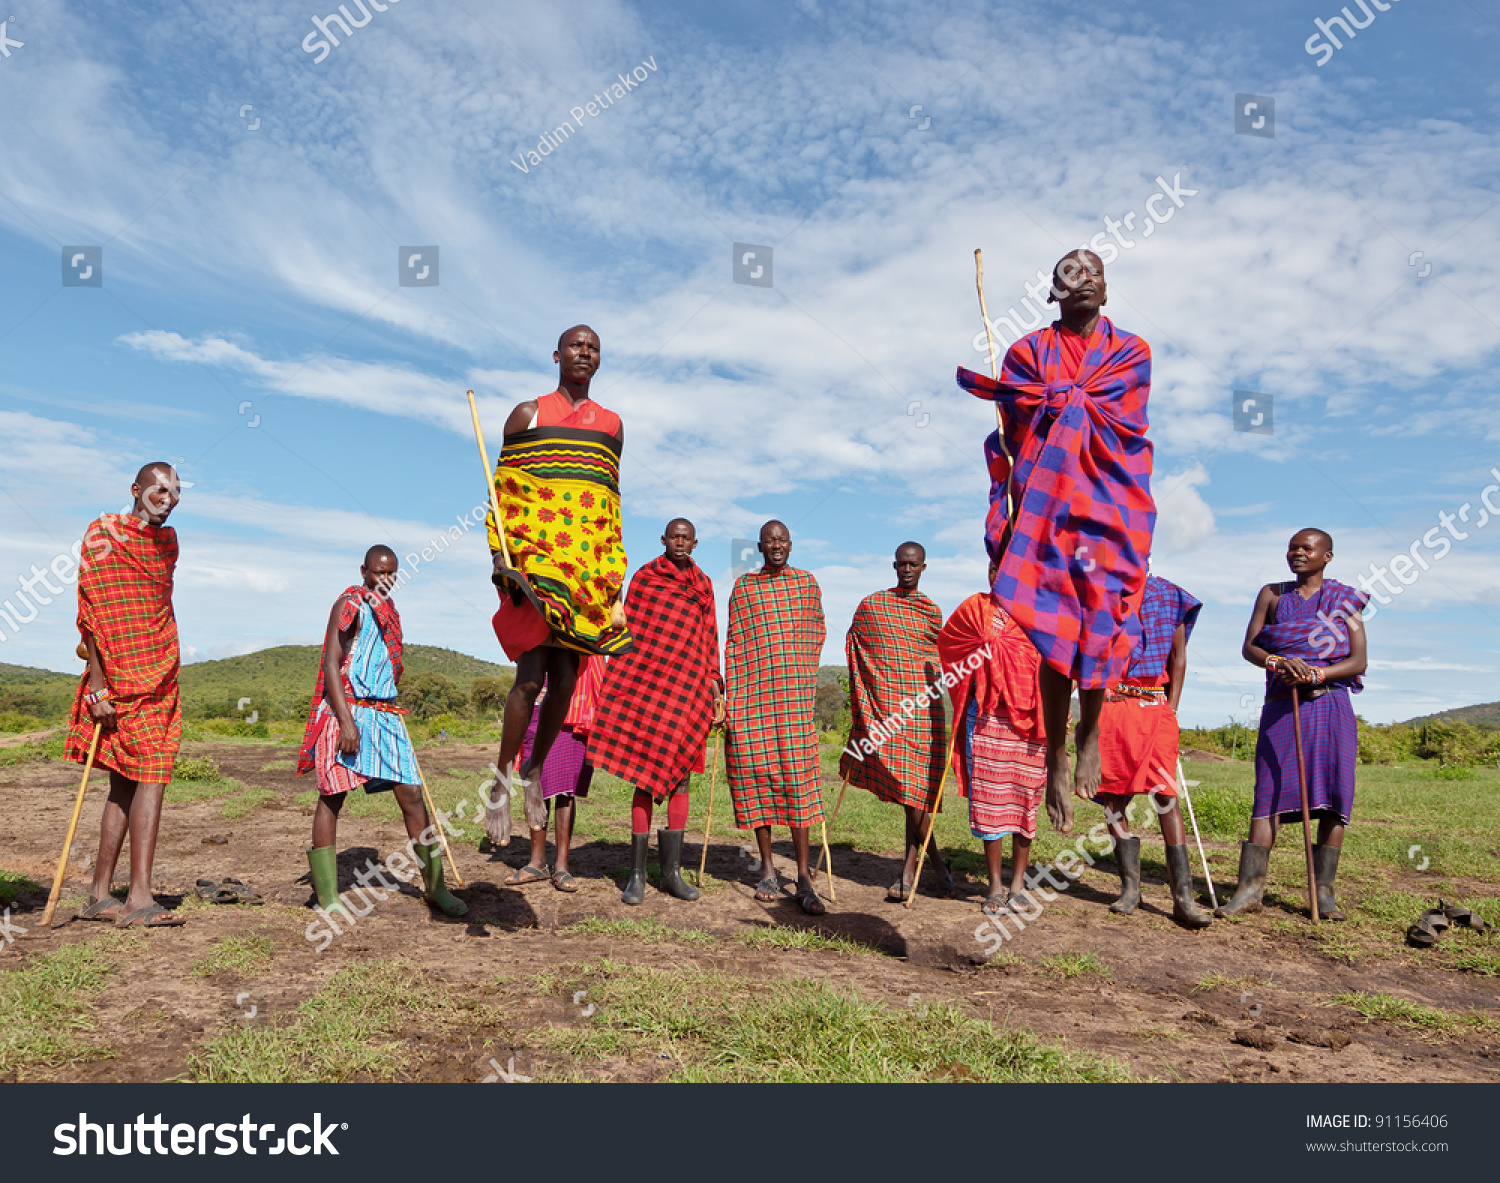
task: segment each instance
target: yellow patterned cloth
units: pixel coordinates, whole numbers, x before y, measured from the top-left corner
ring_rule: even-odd
[[[539,427],[506,436],[493,478],[504,523],[511,564],[526,578],[506,581],[541,613],[557,644],[584,653],[612,655],[629,651],[633,645],[627,627],[611,623],[611,609],[620,597],[627,569],[622,537],[618,482],[621,444],[615,436],[575,427]],[[492,511],[487,522],[491,551],[500,550]]]

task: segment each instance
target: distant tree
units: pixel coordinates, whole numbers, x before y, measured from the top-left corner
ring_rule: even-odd
[[[481,713],[497,712],[502,710],[513,683],[513,678],[483,676],[475,678],[471,685],[470,700],[475,710]]]
[[[468,699],[459,685],[445,675],[434,672],[422,672],[405,679],[400,692],[401,703],[409,708],[413,717],[417,719],[430,719],[442,714],[465,715],[468,711]]]
[[[846,677],[840,677],[837,683],[825,683],[816,690],[814,702],[814,713],[817,726],[821,729],[836,729],[847,725],[849,698]]]

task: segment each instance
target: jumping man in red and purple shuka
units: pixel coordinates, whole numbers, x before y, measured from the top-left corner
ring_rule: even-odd
[[[1107,296],[1102,262],[1094,253],[1078,249],[1057,262],[1050,299],[1060,304],[1060,319],[1019,339],[1007,352],[998,381],[960,367],[958,384],[980,398],[1000,402],[1005,411],[1006,450],[1015,462],[993,489],[1002,523],[1007,475],[1017,509],[992,591],[1042,655],[1041,688],[1048,745],[1047,810],[1055,827],[1066,834],[1074,826],[1065,729],[1075,682],[1078,688],[1077,764],[1070,781],[1073,795],[1091,800],[1102,783],[1098,723],[1107,684],[1120,678],[1141,630],[1138,615],[1156,514],[1149,486],[1153,447],[1146,437],[1151,361],[1148,343],[1100,315]]]

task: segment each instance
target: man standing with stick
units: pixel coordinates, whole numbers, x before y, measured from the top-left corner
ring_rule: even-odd
[[[186,920],[156,903],[151,894],[151,878],[165,787],[170,780],[181,741],[180,654],[172,597],[178,546],[175,530],[165,524],[180,498],[180,482],[173,467],[161,461],[140,468],[131,489],[135,504],[129,514],[105,514],[88,527],[79,563],[77,623],[89,665],[75,696],[65,748],[66,759],[78,763],[93,762],[110,772],[110,792],[103,811],[99,849],[89,898],[79,915],[84,920],[111,921],[121,927],[176,927]],[[111,898],[112,877],[127,834],[131,845],[129,890],[123,904]]]
[[[698,541],[693,523],[682,517],[669,521],[661,538],[664,552],[632,575],[625,603],[632,624],[634,651],[609,661],[589,743],[589,761],[633,784],[631,874],[621,898],[629,906],[643,903],[653,805],[667,802],[667,826],[658,833],[662,867],[661,889],[682,900],[696,900],[700,893],[680,877],[681,854],[689,812],[691,774],[704,770],[704,745],[711,727],[723,724],[724,708],[713,583],[691,557]]]
[[[888,890],[887,900],[903,903],[913,887],[920,846],[930,831],[930,818],[943,775],[946,721],[940,697],[927,692],[941,677],[937,643],[943,620],[939,607],[918,589],[922,573],[926,570],[925,549],[917,542],[905,542],[896,549],[893,564],[897,586],[868,595],[857,607],[846,640],[852,725],[850,739],[841,756],[840,773],[848,784],[871,791],[879,800],[901,804],[905,812],[905,857],[900,877]],[[933,840],[928,845],[941,896],[951,895],[954,881]]]
[[[1093,252],[1079,250],[1058,261],[1050,300],[1060,303],[1060,320],[1021,339],[1008,350],[998,380],[959,368],[958,384],[977,396],[1004,405],[1005,453],[1015,461],[1006,484],[1020,490],[994,590],[1005,609],[1043,656],[1041,684],[1048,741],[1047,811],[1055,827],[1067,834],[1074,824],[1071,794],[1091,800],[1101,782],[1098,722],[1107,684],[1121,675],[1140,630],[1135,611],[1145,584],[1155,509],[1149,488],[1153,449],[1145,436],[1151,365],[1147,342],[1114,326],[1101,312],[1108,296],[1101,261]],[[1080,698],[1076,769],[1069,775],[1065,729],[1075,682]]]
[[[773,903],[781,888],[773,862],[771,826],[784,824],[791,829],[797,872],[796,901],[806,914],[822,915],[826,910],[812,884],[809,869],[809,826],[823,820],[820,766],[813,711],[818,661],[826,633],[819,586],[811,573],[787,566],[793,543],[786,525],[773,519],[761,528],[758,542],[765,565],[738,578],[729,603],[725,654],[728,733],[725,762],[738,827],[755,830],[760,856],[756,900]]]
[[[1202,603],[1173,583],[1150,574],[1140,609],[1142,634],[1123,679],[1109,687],[1100,720],[1103,781],[1097,800],[1104,808],[1122,884],[1121,896],[1109,907],[1113,913],[1130,915],[1140,900],[1141,839],[1130,834],[1128,811],[1137,795],[1148,794],[1160,820],[1175,921],[1187,928],[1207,928],[1212,918],[1193,901],[1191,872],[1184,824],[1177,800],[1179,726],[1176,713],[1187,668],[1186,647]]]
[[[1236,893],[1217,915],[1236,915],[1261,911],[1270,851],[1281,821],[1304,818],[1304,843],[1309,849],[1309,904],[1315,918],[1342,920],[1333,889],[1345,829],[1352,815],[1357,757],[1357,726],[1349,695],[1360,692],[1367,663],[1366,636],[1361,614],[1369,596],[1322,573],[1334,555],[1331,535],[1319,529],[1303,529],[1290,539],[1286,559],[1295,579],[1261,588],[1248,626],[1242,653],[1246,660],[1267,670],[1267,686],[1257,742],[1255,798],[1248,841],[1242,844]],[[1313,846],[1305,823],[1312,815],[1318,818],[1317,845]]]
[[[521,769],[528,826],[533,830],[546,828],[547,812],[541,795],[540,770],[566,718],[577,677],[579,654],[613,655],[627,652],[632,644],[619,600],[626,572],[619,499],[619,469],[624,429],[619,417],[591,400],[588,389],[601,361],[600,339],[588,325],[577,325],[562,333],[552,359],[559,365],[558,390],[516,406],[507,419],[503,446],[494,474],[488,535],[493,558],[493,580],[501,589],[502,605],[495,618],[497,636],[516,665],[516,678],[504,708],[502,738],[485,826],[491,841],[503,846],[509,839],[510,769],[520,752],[542,686],[549,690],[532,745]]]

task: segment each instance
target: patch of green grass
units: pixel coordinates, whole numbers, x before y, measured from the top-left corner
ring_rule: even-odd
[[[0,869],[0,910],[11,904],[25,892],[42,890],[41,885],[26,876],[16,872],[11,872]]]
[[[680,968],[667,972],[605,960],[593,964],[558,968],[548,983],[569,992],[585,988],[598,1010],[578,1028],[559,1030],[549,1042],[575,1059],[590,1059],[625,1051],[665,1052],[678,1066],[669,1079],[680,1082],[923,1082],[940,1080],[990,1082],[1119,1081],[1130,1079],[1124,1068],[1116,1062],[1041,1041],[1027,1031],[998,1028],[945,1003],[894,1009],[816,981],[793,979],[767,984],[711,971]]]
[[[1368,1021],[1383,1021],[1439,1038],[1452,1038],[1466,1028],[1475,1028],[1487,1033],[1500,1033],[1500,1022],[1479,1011],[1453,1012],[1380,992],[1355,991],[1336,994],[1329,999],[1327,1005],[1342,1005],[1353,1009]]]
[[[696,946],[710,946],[718,943],[718,938],[711,933],[695,929],[675,929],[652,920],[612,919],[590,916],[566,927],[560,932],[587,935],[632,938],[653,944],[666,942]]]
[[[225,802],[221,808],[221,814],[225,820],[232,821],[240,820],[252,813],[262,804],[275,798],[277,794],[272,790],[260,788],[251,789]]]
[[[1201,979],[1191,987],[1190,992],[1211,991],[1221,987],[1242,990],[1258,987],[1266,989],[1275,985],[1273,980],[1249,974],[1232,977],[1216,972]]]
[[[225,972],[247,976],[265,969],[270,965],[273,955],[273,946],[271,940],[264,936],[226,937],[214,942],[209,951],[197,960],[192,967],[192,972],[195,976],[206,977],[219,972]]]
[[[1500,953],[1487,946],[1478,944],[1471,948],[1454,951],[1448,963],[1453,969],[1486,977],[1500,976]]]
[[[460,1023],[493,1022],[494,1012],[435,982],[428,970],[404,960],[391,963],[367,962],[345,965],[299,1008],[293,1020],[279,1024],[238,1023],[202,1047],[189,1059],[191,1079],[207,1083],[343,1082],[359,1078],[397,1080],[412,1061],[412,1047],[421,1047],[421,1036],[450,1029]]]
[[[63,759],[66,736],[65,729],[61,729],[50,738],[39,742],[30,742],[0,748],[0,767],[7,767],[48,760],[59,761]]]
[[[296,769],[297,761],[290,759],[276,759],[263,764],[260,769],[261,772],[292,770]]]
[[[19,1079],[45,1068],[113,1056],[108,1047],[91,1043],[81,1036],[96,1027],[88,997],[102,991],[120,962],[145,946],[139,934],[111,933],[99,938],[67,945],[58,951],[34,958],[23,968],[0,972],[0,1075],[14,1073]]]
[[[984,962],[984,967],[1005,970],[1019,970],[1029,968],[1029,963],[1023,958],[1016,954],[1005,950],[996,953]]]
[[[772,925],[753,929],[737,938],[739,942],[755,949],[785,949],[818,950],[842,953],[884,955],[883,951],[866,944],[841,936],[830,936],[817,929]]]
[[[1441,781],[1461,781],[1477,779],[1479,774],[1472,766],[1463,764],[1442,764],[1430,770],[1427,774],[1431,779]]]
[[[222,779],[221,769],[217,763],[207,757],[193,757],[179,756],[174,763],[172,781],[213,782]]]
[[[1045,957],[1038,962],[1038,973],[1065,980],[1088,976],[1096,976],[1109,979],[1113,976],[1110,968],[1093,952],[1070,951]]]

